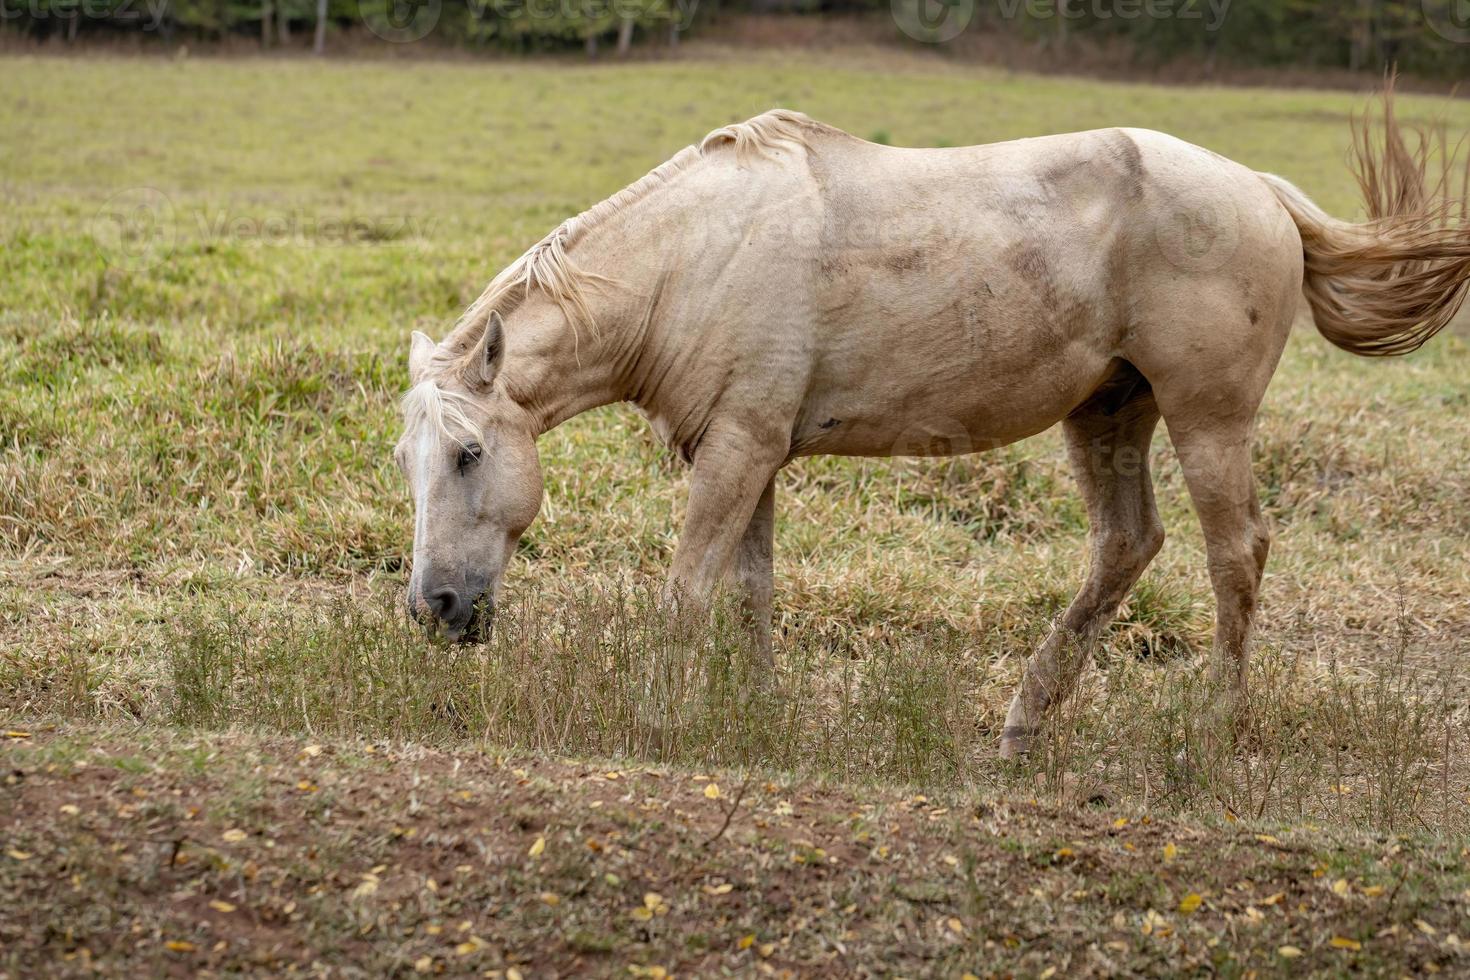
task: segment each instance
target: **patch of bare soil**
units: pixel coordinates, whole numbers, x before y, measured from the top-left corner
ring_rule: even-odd
[[[1448,971],[1470,969],[1460,936],[1470,904],[1467,852],[1432,840],[1332,838],[1313,830],[1190,826],[1131,813],[1056,810],[1024,801],[998,803],[781,781],[730,772],[703,773],[359,743],[323,744],[245,735],[192,735],[70,727],[49,731],[11,730],[2,743],[0,976],[431,975],[522,977],[589,975],[965,976],[1067,976]]]

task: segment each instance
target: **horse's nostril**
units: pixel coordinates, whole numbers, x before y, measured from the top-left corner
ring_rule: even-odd
[[[454,589],[445,587],[434,591],[425,596],[430,609],[441,621],[450,622],[456,619],[459,603],[459,597]]]

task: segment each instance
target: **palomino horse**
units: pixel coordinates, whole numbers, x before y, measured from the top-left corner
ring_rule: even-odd
[[[1164,419],[1204,531],[1217,610],[1212,669],[1229,707],[1244,708],[1248,638],[1269,541],[1250,473],[1252,424],[1305,291],[1318,328],[1336,346],[1366,356],[1413,351],[1455,315],[1470,281],[1470,233],[1460,199],[1426,179],[1428,151],[1409,149],[1387,103],[1382,129],[1357,129],[1357,166],[1372,221],[1358,225],[1332,219],[1292,185],[1156,131],[1113,129],[964,148],[904,149],[871,144],[794,112],[776,110],[715,131],[619,193],[564,223],[497,276],[441,343],[413,334],[404,434],[395,451],[416,503],[410,609],[454,639],[474,639],[520,536],[536,516],[544,492],[535,442],[540,433],[598,405],[631,401],[693,470],[687,516],[670,574],[669,595],[699,605],[725,580],[740,591],[769,664],[775,475],[787,462],[806,455],[951,455],[999,447],[1061,424],[1091,524],[1089,567],[1081,590],[1028,663],[1002,732],[1002,754],[1024,753],[1047,708],[1071,690],[1101,631],[1164,541],[1148,468],[1150,439]]]

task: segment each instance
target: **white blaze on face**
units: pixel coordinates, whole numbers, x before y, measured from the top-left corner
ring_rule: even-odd
[[[421,549],[426,539],[428,526],[430,469],[434,455],[438,450],[438,436],[431,425],[420,425],[415,443],[412,462],[413,480],[413,491],[415,499],[414,556],[416,569],[421,565]]]

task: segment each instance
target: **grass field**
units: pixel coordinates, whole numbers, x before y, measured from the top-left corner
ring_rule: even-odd
[[[1408,359],[1372,363],[1335,351],[1305,325],[1292,340],[1260,421],[1256,468],[1274,536],[1253,676],[1259,709],[1245,749],[1180,769],[1210,630],[1211,602],[1200,535],[1166,439],[1153,446],[1168,543],[1113,628],[1095,670],[1025,768],[993,760],[1004,708],[1024,657],[1079,583],[1086,525],[1054,434],[984,457],[942,462],[810,459],[781,477],[776,548],[779,697],[745,698],[737,640],[718,627],[698,645],[670,642],[646,598],[671,558],[687,474],[625,408],[596,410],[542,439],[549,498],[509,574],[507,615],[486,649],[435,649],[400,621],[411,512],[390,457],[411,329],[439,336],[494,273],[560,220],[623,186],[708,130],[779,104],[896,145],[965,144],[1111,124],[1160,128],[1296,182],[1339,216],[1359,212],[1345,157],[1356,96],[1305,91],[1177,89],[1014,76],[896,55],[821,53],[797,67],[773,59],[621,65],[8,59],[0,136],[0,721],[30,736],[11,739],[0,888],[27,897],[16,927],[0,924],[0,970],[231,971],[357,963],[368,973],[439,971],[793,970],[940,974],[1206,970],[1317,973],[1470,969],[1459,937],[1469,903],[1470,439],[1464,327]],[[1404,116],[1470,129],[1470,103],[1403,97]],[[544,882],[523,859],[538,836],[578,857]],[[581,783],[603,770],[644,773],[668,794]],[[395,856],[409,804],[433,855]],[[674,801],[697,773],[720,781],[726,796]],[[862,864],[879,848],[911,840],[904,868]],[[697,895],[733,882],[736,906],[708,909]],[[606,801],[608,826],[583,827],[589,791]],[[490,871],[463,894],[448,885],[461,865]],[[1189,865],[1137,858],[1177,842]],[[806,793],[815,828],[779,808]],[[322,744],[333,761],[332,785],[309,770]],[[206,897],[247,911],[190,913]],[[220,848],[218,835],[243,826],[250,840]],[[71,921],[89,900],[118,911]],[[841,861],[809,875],[816,847]],[[158,858],[178,840],[194,864]],[[389,787],[387,809],[354,796]],[[861,905],[860,925],[829,917]]]

